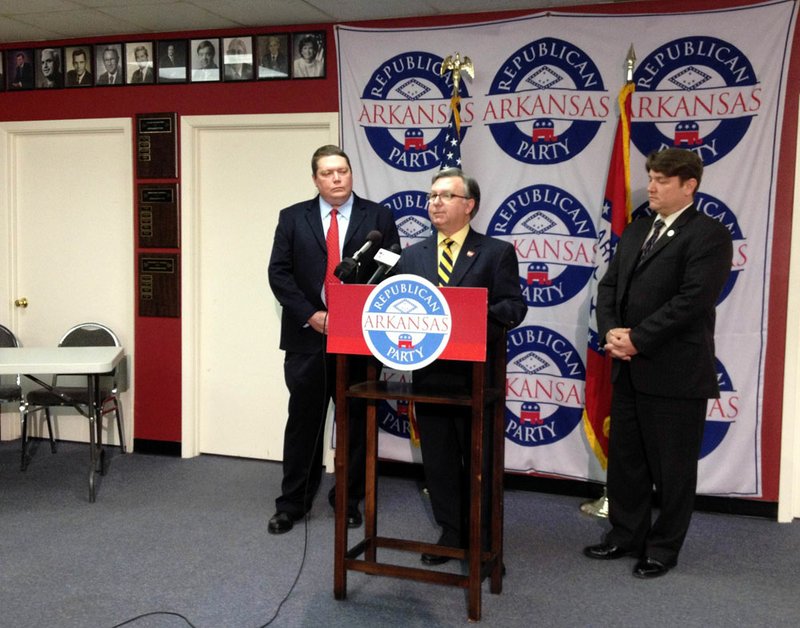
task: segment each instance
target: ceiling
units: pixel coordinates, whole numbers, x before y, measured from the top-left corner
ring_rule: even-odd
[[[198,30],[229,29],[264,26],[351,22],[366,20],[492,11],[553,8],[631,0],[491,0],[322,0],[0,0],[0,43],[25,42]]]

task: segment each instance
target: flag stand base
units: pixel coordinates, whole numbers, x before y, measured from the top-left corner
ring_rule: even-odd
[[[588,515],[600,518],[608,518],[608,499],[605,487],[602,496],[595,500],[584,502],[580,507],[581,512]]]

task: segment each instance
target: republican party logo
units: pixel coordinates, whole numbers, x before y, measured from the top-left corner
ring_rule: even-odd
[[[430,219],[427,211],[428,205],[426,193],[418,190],[409,190],[396,193],[383,200],[381,204],[390,209],[393,213],[398,232],[400,236],[402,248],[406,248],[430,235],[431,231]]]
[[[582,292],[592,275],[594,267],[593,250],[596,240],[595,226],[588,211],[576,198],[566,191],[556,186],[541,184],[527,187],[513,193],[502,202],[487,226],[487,234],[513,243],[518,258],[521,290],[529,307],[551,307],[565,302]]]
[[[572,432],[582,419],[584,400],[585,367],[580,352],[565,338],[553,330],[539,326],[526,326],[512,330],[508,336],[505,437],[519,445],[528,447],[551,444],[560,440]]]
[[[443,57],[422,51],[409,51],[395,56],[381,63],[371,76],[362,93],[357,123],[364,131],[371,147],[382,160],[393,167],[406,172],[417,172],[429,170],[441,164],[446,130],[450,117],[450,103],[453,87],[450,73],[440,76]],[[462,81],[459,85],[459,94],[462,98],[461,117],[461,137],[463,142],[473,117],[473,104],[470,100],[466,84]]]
[[[694,36],[672,41],[653,51],[635,68],[634,79],[636,89],[632,103],[631,139],[643,154],[669,147],[682,147],[696,151],[707,166],[727,155],[742,140],[754,117],[758,115],[762,105],[761,88],[754,70],[746,56],[729,42],[712,37]]]
[[[717,373],[720,392],[720,399],[709,399],[700,456],[701,459],[715,450],[724,439],[733,423],[737,420],[740,403],[740,399],[729,375],[723,364],[716,358]]]
[[[736,216],[724,202],[709,194],[698,192],[694,198],[694,204],[699,211],[723,224],[730,231],[733,242],[733,258],[731,271],[718,299],[717,304],[722,303],[732,291],[740,275],[744,270],[748,261],[747,241],[744,237]],[[633,218],[652,215],[652,211],[649,208],[648,203],[644,203],[633,212]]]
[[[366,300],[362,313],[362,328],[365,341],[372,354],[386,366],[402,371],[414,370],[431,364],[446,349],[452,327],[451,313],[447,302],[437,287],[424,278],[414,275],[402,274],[393,277],[377,285]]]
[[[496,74],[491,86],[483,120],[490,128],[494,140],[502,150],[514,159],[527,164],[554,164],[563,162],[576,156],[589,144],[611,112],[610,98],[606,92],[597,66],[585,52],[569,42],[555,38],[543,38],[527,44],[508,57]]]

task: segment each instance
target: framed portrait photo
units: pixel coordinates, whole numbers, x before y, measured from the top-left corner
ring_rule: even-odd
[[[187,44],[186,40],[164,40],[157,42],[158,58],[158,72],[157,74],[159,83],[183,83],[187,81]]]
[[[7,89],[10,91],[17,91],[33,89],[35,80],[34,65],[34,54],[33,49],[12,49],[6,51],[6,65]]]
[[[64,74],[63,51],[61,48],[49,47],[35,50],[35,85],[37,89],[51,89],[64,87]]]
[[[133,85],[152,84],[155,82],[155,76],[153,58],[153,42],[133,42],[125,44],[125,55],[127,84]]]
[[[64,48],[64,59],[66,71],[65,76],[65,86],[69,88],[90,87],[94,84],[94,77],[92,68],[93,54],[93,50],[92,45],[85,45],[70,46]]]
[[[297,33],[292,34],[292,71],[291,75],[293,79],[302,78],[324,78],[326,74],[325,58],[326,54],[325,45],[325,31]]]
[[[119,86],[125,84],[124,76],[125,68],[122,62],[123,54],[123,46],[120,42],[110,44],[100,44],[95,47],[95,85],[100,86]]]
[[[257,76],[258,80],[273,79],[284,79],[289,77],[289,62],[290,58],[288,34],[275,33],[255,37],[256,43]]]
[[[245,81],[254,79],[253,62],[253,42],[252,37],[247,36],[239,37],[223,38],[223,48],[224,52],[223,57],[224,81]]]
[[[213,38],[195,39],[191,40],[190,48],[191,62],[191,82],[206,82],[219,81],[221,77],[220,64],[219,39]]]

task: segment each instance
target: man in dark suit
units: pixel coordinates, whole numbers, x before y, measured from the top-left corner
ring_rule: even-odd
[[[114,46],[109,46],[103,51],[102,58],[103,64],[106,71],[101,74],[97,80],[97,85],[119,85],[123,84],[123,79],[122,70],[119,63],[120,55],[118,48]]]
[[[91,86],[93,77],[92,73],[88,71],[87,64],[88,55],[85,49],[81,48],[76,48],[71,52],[73,69],[67,72],[66,81],[66,86]]]
[[[672,148],[651,154],[647,160],[649,205],[656,217],[636,220],[623,232],[614,257],[598,288],[597,309],[598,330],[606,340],[605,350],[614,358],[607,483],[611,529],[601,544],[585,547],[584,554],[591,558],[608,560],[630,555],[638,557],[633,574],[641,578],[659,577],[674,567],[690,523],[696,487],[698,462],[708,399],[719,397],[714,347],[715,305],[731,269],[732,245],[730,232],[719,222],[697,211],[692,200],[702,178],[703,164],[694,152]],[[654,522],[651,517],[652,485],[661,495],[660,513]]]
[[[518,262],[513,246],[509,243],[488,237],[472,229],[470,223],[480,206],[480,189],[477,182],[459,169],[452,168],[439,171],[434,177],[428,203],[428,212],[435,234],[403,251],[395,273],[411,273],[425,278],[437,285],[488,288],[489,345],[508,329],[515,327],[524,319],[527,307],[521,293]],[[437,544],[450,547],[464,547],[468,536],[467,520],[469,496],[470,412],[462,407],[416,403],[415,408],[426,480],[435,520],[443,528]],[[469,363],[438,362],[414,372],[413,383],[431,387],[470,385],[471,370]],[[441,564],[450,559],[435,554],[423,553],[421,559],[427,565]],[[483,465],[488,472],[488,455]]]
[[[52,48],[44,48],[40,54],[40,73],[37,77],[37,88],[51,89],[61,87],[63,83],[63,76],[62,72],[60,50]]]
[[[282,48],[281,38],[277,36],[269,36],[267,39],[267,50],[260,59],[260,67],[266,70],[262,75],[267,76],[288,76],[288,58],[286,53]]]
[[[138,68],[132,73],[130,82],[134,84],[147,83],[154,83],[154,75],[151,61],[150,63],[148,49],[143,45],[138,45],[134,50],[134,55]]]
[[[268,531],[274,534],[287,533],[310,509],[321,480],[324,424],[328,405],[335,391],[335,360],[326,354],[327,315],[325,285],[338,280],[332,273],[340,260],[353,257],[373,230],[382,233],[380,241],[361,257],[354,271],[347,281],[363,284],[377,268],[374,252],[400,242],[391,210],[352,193],[352,174],[349,157],[337,146],[327,145],[317,149],[312,158],[312,179],[319,192],[317,197],[283,209],[280,213],[268,270],[270,286],[282,309],[280,348],[285,351],[284,374],[290,397],[284,440],[282,493],[276,500],[276,514],[269,520]],[[364,404],[356,411],[351,411],[351,438],[347,517],[349,527],[361,526],[362,518],[357,504],[364,497],[365,455]],[[335,503],[332,490],[328,501]]]
[[[26,54],[22,52],[18,52],[15,57],[16,61],[16,65],[14,69],[14,74],[11,80],[10,87],[16,89],[31,89],[34,85],[34,77],[33,66],[27,59]]]

